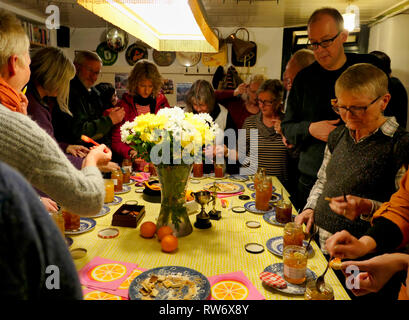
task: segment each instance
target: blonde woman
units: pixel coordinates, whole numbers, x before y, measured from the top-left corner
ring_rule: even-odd
[[[138,159],[137,152],[121,141],[120,128],[125,121],[133,121],[136,116],[147,113],[157,113],[159,109],[170,106],[164,94],[160,92],[162,84],[162,78],[156,66],[148,61],[140,61],[135,65],[128,78],[128,92],[123,94],[122,98],[116,106],[124,108],[125,114],[122,122],[121,122],[114,127],[112,135],[112,149],[123,158],[134,159],[141,168],[142,165]]]
[[[54,131],[52,123],[52,108],[60,108],[61,111],[71,115],[68,106],[68,101],[70,81],[75,75],[75,69],[73,64],[61,49],[51,47],[47,47],[39,50],[35,52],[31,60],[31,75],[27,90],[28,107],[27,112],[30,117],[51,136],[54,138]],[[88,153],[89,149],[80,145],[71,145],[65,142],[57,142],[61,148],[66,154],[70,154],[69,159],[77,168],[81,168],[82,160]]]

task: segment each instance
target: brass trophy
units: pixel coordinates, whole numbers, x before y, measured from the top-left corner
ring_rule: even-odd
[[[194,196],[196,202],[200,204],[201,206],[201,211],[196,217],[196,221],[194,224],[195,227],[201,229],[206,229],[211,227],[210,217],[209,216],[206,212],[204,208],[204,206],[208,204],[209,202],[213,200],[213,196],[211,195],[209,191],[201,191],[197,192],[191,192],[191,195]]]
[[[213,201],[213,209],[208,213],[211,220],[220,220],[221,218],[221,211],[216,210],[215,208],[217,196],[217,190],[220,190],[220,188],[216,186],[216,182],[214,182],[213,186],[208,189],[211,189],[213,193],[213,200],[210,201],[211,202]]]

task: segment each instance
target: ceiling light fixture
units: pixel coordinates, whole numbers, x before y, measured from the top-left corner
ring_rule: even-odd
[[[218,38],[209,26],[203,13],[204,11],[200,0],[136,0],[132,1],[126,0],[77,0],[78,4],[109,22],[148,44],[152,47],[159,51],[211,52],[218,52],[219,45]]]
[[[358,6],[349,4],[346,9],[344,14],[342,15],[344,20],[344,28],[351,32],[357,29],[359,29],[360,24],[359,23],[360,18],[359,17],[359,10]]]

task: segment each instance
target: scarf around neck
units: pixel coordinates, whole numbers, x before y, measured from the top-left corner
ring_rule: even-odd
[[[19,95],[4,79],[0,77],[0,103],[2,104],[9,109],[15,112],[23,113],[24,114],[23,108],[22,108],[20,103],[21,99]]]
[[[262,117],[263,117],[262,112],[258,112],[260,113],[256,115],[255,120],[256,120],[255,123],[259,133],[259,136],[261,136],[272,139],[276,139],[275,138],[280,135],[275,131],[274,126],[273,126],[270,128],[266,126],[263,122]]]

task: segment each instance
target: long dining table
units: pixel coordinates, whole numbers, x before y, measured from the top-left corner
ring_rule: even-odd
[[[220,199],[216,200],[216,209],[221,210],[221,220],[211,220],[212,226],[208,229],[198,229],[193,227],[193,232],[186,236],[178,238],[178,249],[171,253],[166,253],[161,250],[160,242],[155,238],[147,239],[140,236],[140,225],[146,221],[156,222],[160,209],[160,203],[152,203],[144,200],[142,193],[137,193],[134,182],[129,192],[122,194],[118,194],[122,201],[115,205],[108,206],[109,212],[101,217],[95,218],[96,224],[92,230],[78,235],[68,235],[73,241],[70,250],[82,248],[87,250],[86,256],[73,260],[78,271],[96,257],[136,264],[141,268],[148,269],[164,266],[181,266],[196,270],[207,277],[242,271],[261,295],[267,300],[297,300],[304,299],[303,295],[293,295],[284,293],[263,284],[259,277],[260,273],[269,265],[283,262],[282,258],[266,249],[266,242],[271,238],[283,235],[283,227],[266,222],[263,218],[263,214],[257,214],[246,211],[242,213],[235,213],[231,209],[222,207]],[[145,215],[136,228],[124,227],[116,227],[119,231],[119,235],[114,238],[105,239],[98,236],[99,231],[112,226],[112,218],[115,211],[119,209],[121,205],[130,200],[137,200],[139,205],[145,206]],[[308,260],[307,267],[318,276],[322,274],[327,265],[327,261],[316,243],[311,241],[314,253]],[[335,300],[349,300],[350,298],[331,268],[326,272],[325,281],[333,288]],[[213,178],[207,177],[198,181],[194,184],[189,181],[187,188],[195,192],[202,190],[204,185],[214,182]],[[290,200],[290,196],[277,178],[273,176],[273,186],[285,199]],[[245,246],[249,243],[255,243],[263,245],[264,251],[256,254],[246,251]],[[235,206],[242,206],[247,202],[255,199],[245,200],[238,199],[238,195],[224,198]],[[243,193],[250,196],[255,192],[245,186],[252,181],[243,182],[226,179],[216,181],[228,181],[244,186]],[[256,221],[261,225],[257,228],[250,228],[246,225],[246,221]],[[192,225],[195,223],[199,209],[189,215]],[[206,212],[211,211],[212,203],[206,206]],[[293,206],[293,215],[297,213]]]

